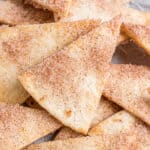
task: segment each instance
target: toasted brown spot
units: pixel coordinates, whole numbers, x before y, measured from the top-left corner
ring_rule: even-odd
[[[79,133],[88,134],[84,132],[86,131],[82,128],[78,128]]]
[[[66,116],[69,117],[71,116],[72,112],[71,110],[67,110],[69,111],[65,111]]]
[[[113,119],[114,122],[122,122],[122,120],[120,119]]]
[[[40,102],[44,101],[45,97],[44,96],[39,99]]]
[[[150,86],[147,90],[150,95]]]

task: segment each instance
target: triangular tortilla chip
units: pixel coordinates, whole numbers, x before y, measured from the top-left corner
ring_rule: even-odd
[[[108,149],[115,150],[128,150],[132,149],[135,150],[139,150],[150,149],[150,127],[146,125],[142,122],[127,112],[126,111],[122,111],[118,113],[109,118],[90,130],[89,135],[92,137],[83,137],[70,139],[53,141],[54,142],[49,142],[45,143],[32,145],[25,149],[28,150],[33,150],[37,149],[44,150],[63,150],[61,149],[68,150],[72,149],[75,150],[110,150]]]
[[[78,0],[72,0],[69,11],[68,10],[68,15],[65,16],[60,19],[60,21],[73,21],[87,19],[100,19],[104,21],[106,21],[110,20],[116,16],[120,15],[120,14],[122,10],[123,9],[127,7],[128,1],[112,0]],[[55,17],[56,19],[56,15],[54,15]]]
[[[80,133],[86,134],[89,128],[99,102],[103,88],[105,80],[108,75],[107,73],[109,69],[108,66],[108,62],[110,62],[116,46],[119,34],[120,22],[117,18],[111,22],[102,24],[101,26],[93,30],[87,34],[78,38],[78,39],[63,49],[55,53],[47,58],[41,63],[32,68],[25,73],[19,78],[22,84],[25,88],[33,97],[37,102],[55,117],[59,120],[65,125]]]
[[[150,27],[148,26],[141,25],[127,24],[123,24],[122,29],[126,35],[127,35],[135,41],[135,43],[136,43],[141,47],[145,49],[150,56]]]
[[[150,24],[150,13],[142,12],[128,7],[130,6],[126,5],[129,3],[129,0],[119,1],[121,0],[112,0],[108,1],[104,0],[72,0],[72,1],[68,14],[63,19],[63,17],[59,20],[62,21],[72,21],[88,19],[102,19],[100,20],[106,21],[110,20],[114,17],[120,14],[122,15],[124,21],[123,22],[139,24]],[[122,43],[124,40],[129,39],[128,37],[124,35],[120,38],[119,43]],[[57,18],[57,16],[55,13],[55,18]]]
[[[111,75],[110,74],[109,79],[106,84],[103,93],[103,95],[109,99],[110,100],[116,103],[122,107],[135,115],[150,125],[150,111],[149,107],[150,95],[149,89],[150,91],[150,67],[143,66],[129,65],[113,65],[110,67],[110,71]]]
[[[53,12],[55,16],[55,20],[59,20],[59,19],[68,15],[68,11],[69,11],[72,0],[25,0],[25,4],[26,3],[30,4],[38,8],[43,8],[44,10],[46,9]],[[57,19],[56,17],[57,15]]]
[[[46,112],[42,110],[34,109],[29,108],[17,105],[11,105],[3,103],[0,103],[0,149],[5,150],[11,150],[9,149],[17,150],[22,148],[30,144],[34,141],[46,135],[55,131],[61,127],[62,125],[52,117]]]
[[[53,20],[53,18],[52,13],[38,9],[36,9],[30,6],[27,6],[23,4],[23,0],[0,0],[0,23],[11,24],[9,25],[26,24],[30,24],[41,23],[52,22]]]
[[[17,78],[18,75],[29,67],[39,62],[44,58],[48,56],[53,52],[64,47],[66,45],[75,40],[80,36],[88,32],[93,28],[97,26],[101,22],[97,21],[87,20],[89,21],[81,21],[66,23],[55,23],[39,25],[25,25],[8,28],[1,29],[0,32],[0,101],[5,101],[11,103],[23,103],[28,96],[27,92],[23,88]]]
[[[131,150],[131,149],[135,150],[139,150],[150,149],[150,127],[146,125],[141,121],[136,118],[127,112],[126,111],[122,111],[117,113],[116,114],[104,121],[99,124],[89,131],[89,135],[91,136],[95,136],[96,135],[100,136],[101,143],[104,145],[103,150],[107,150],[111,148],[111,150]]]
[[[149,24],[150,22],[150,13],[148,12],[142,12],[135,9],[129,7],[129,1],[127,0],[122,1],[118,0],[108,0],[110,1],[104,0],[72,0],[69,11],[68,10],[68,15],[66,15],[63,19],[62,17],[60,21],[71,21],[87,19],[100,19],[106,21],[107,21],[120,14],[121,14],[124,19],[124,22],[130,23],[141,24]]]
[[[113,103],[107,100],[103,97],[102,97],[99,103],[99,105],[96,112],[95,117],[92,122],[91,127],[93,127],[102,121],[114,114],[120,110],[121,108],[116,105]],[[74,131],[69,128],[65,127],[63,127],[56,136],[55,139],[56,140],[62,140],[70,138],[80,137],[84,135],[78,133]]]
[[[92,137],[85,137],[70,139],[60,141],[62,140],[60,140],[48,142],[43,143],[39,144],[34,144],[24,149],[25,150],[102,150],[103,146],[102,146],[100,141],[99,136],[94,136]]]

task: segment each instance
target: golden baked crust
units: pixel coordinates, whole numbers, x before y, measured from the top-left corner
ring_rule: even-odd
[[[11,25],[26,24],[44,23],[51,22],[53,21],[53,17],[52,13],[38,9],[36,9],[30,6],[26,5],[23,4],[23,0],[1,0],[0,3],[0,23],[9,24]]]
[[[9,149],[17,150],[23,148],[23,147],[28,145],[34,141],[50,133],[52,133],[61,127],[62,125],[52,117],[45,111],[36,109],[33,109],[17,105],[11,105],[3,103],[0,103],[0,149],[5,150],[11,150]]]
[[[64,47],[66,45],[75,40],[80,36],[88,32],[99,24],[99,21],[87,20],[89,21],[81,21],[66,23],[53,23],[49,24],[29,25],[25,25],[8,28],[4,28],[0,30],[0,101],[3,101],[11,103],[22,103],[26,100],[29,95],[28,94],[21,85],[19,81],[17,80],[17,76],[25,70],[35,64],[39,62],[52,53],[57,50]]]
[[[150,27],[148,26],[141,25],[129,24],[123,24],[122,27],[122,31],[132,39],[133,39],[135,43],[137,43],[140,47],[144,48],[146,52],[150,55]]]
[[[136,150],[149,149],[150,147],[150,127],[145,124],[141,121],[136,118],[129,113],[125,111],[120,111],[111,117],[105,120],[98,125],[93,128],[89,131],[89,135],[92,136],[96,136],[94,135],[100,136],[100,138],[101,142],[104,147],[103,150],[107,150],[111,148],[111,150]]]
[[[111,75],[110,74],[109,79],[106,83],[105,88],[103,92],[103,95],[107,97],[110,100],[116,103],[133,114],[138,117],[145,122],[150,125],[150,114],[149,103],[150,95],[149,91],[150,85],[150,67],[143,66],[129,65],[111,65],[110,69]]]
[[[99,102],[108,70],[108,65],[115,50],[116,45],[119,34],[120,24],[121,22],[117,18],[111,22],[105,23],[101,25],[87,34],[80,37],[69,45],[43,60],[44,61],[30,69],[22,75],[19,78],[21,82],[24,87],[34,98],[37,102],[65,125],[80,133],[86,134],[90,126],[91,122],[93,118]]]

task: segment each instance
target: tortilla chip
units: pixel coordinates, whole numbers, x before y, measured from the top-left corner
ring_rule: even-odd
[[[23,0],[1,0],[0,3],[0,23],[3,23],[12,25],[25,24],[29,24],[42,23],[51,22],[53,21],[53,17],[52,13],[38,9],[36,9],[30,6],[26,5],[23,4]]]
[[[89,21],[81,21],[66,23],[55,23],[39,25],[25,25],[8,28],[4,28],[3,30],[0,30],[0,101],[3,101],[11,103],[22,103],[28,98],[28,94],[21,85],[19,81],[17,80],[17,76],[22,72],[33,65],[34,65],[42,60],[53,52],[64,47],[64,46],[77,39],[81,35],[85,34],[97,26],[100,23],[97,21],[87,20]]]
[[[112,0],[107,1],[105,0],[72,0],[69,11],[68,10],[68,15],[65,16],[60,19],[60,21],[73,21],[87,19],[100,19],[104,21],[108,21],[119,15],[124,7],[126,8],[128,3],[128,1]],[[54,17],[57,18],[57,17],[54,13]]]
[[[19,78],[22,84],[25,88],[39,104],[60,121],[65,125],[80,133],[86,134],[89,128],[99,102],[104,85],[105,79],[107,78],[109,69],[108,65],[115,50],[117,40],[119,35],[120,22],[117,18],[111,22],[102,24],[101,26],[93,30],[87,34],[78,38],[78,39],[63,49],[55,53],[47,58],[41,63],[37,65],[30,69]]]
[[[150,87],[150,67],[143,66],[129,65],[112,65],[110,68],[111,76],[110,74],[109,79],[106,84],[103,93],[103,95],[109,99],[135,115],[145,122],[150,125],[150,112],[149,105],[150,95],[149,91]]]
[[[11,150],[9,149],[17,150],[23,148],[23,147],[28,145],[34,141],[46,135],[55,131],[61,127],[62,125],[59,123],[46,112],[42,110],[28,108],[28,107],[19,106],[18,104],[14,105],[4,104],[6,103],[0,103],[0,138],[0,145],[2,150]]]
[[[54,0],[56,1],[52,0],[43,0],[45,1],[41,0],[25,0],[25,3],[30,4],[36,7],[37,8],[43,8],[44,10],[46,9],[53,12],[55,17],[55,20],[59,20],[59,19],[68,15],[68,11],[69,11],[72,0]],[[57,19],[56,17],[57,15]]]
[[[71,6],[68,13],[64,18],[62,17],[60,21],[71,21],[89,19],[100,19],[104,21],[106,21],[110,20],[116,16],[120,14],[121,14],[124,19],[124,22],[130,23],[141,24],[150,24],[150,13],[142,12],[128,7],[128,3],[132,0],[126,0],[122,1],[118,0],[112,0],[108,1],[104,0],[86,0],[88,1],[82,0],[72,0]],[[119,44],[123,42],[128,39],[129,39],[126,35],[122,35],[119,40]],[[55,18],[57,18],[57,16],[55,13]]]
[[[134,150],[138,150],[149,149],[150,147],[150,127],[146,125],[141,121],[136,118],[127,112],[126,111],[122,111],[118,113],[117,113],[111,117],[101,123],[92,129],[90,130],[89,134],[90,136],[99,135],[100,137],[101,143],[104,145],[103,150],[108,150],[111,146],[111,150],[129,150],[133,149]]]
[[[141,47],[150,55],[150,27],[148,26],[141,25],[127,24],[123,24],[122,29],[126,35],[127,35],[135,41],[135,43],[136,43]]]
[[[38,150],[36,149],[43,150],[101,150],[103,148],[100,141],[98,136],[94,136],[92,137],[84,137],[71,139],[63,140],[64,141],[59,140],[55,141],[47,142],[39,144],[35,144],[28,147],[23,150]]]
[[[126,0],[122,1],[118,0],[108,0],[110,1],[102,0],[86,0],[88,1],[82,0],[72,0],[72,2],[68,13],[65,17],[60,20],[63,21],[71,21],[87,19],[100,19],[104,21],[106,21],[110,20],[116,16],[121,14],[124,19],[124,22],[128,23],[141,24],[149,24],[150,22],[150,13],[148,12],[142,12],[135,9],[129,7],[129,2],[131,1]]]
[[[25,149],[28,150],[33,150],[37,149],[44,150],[63,150],[61,149],[68,150],[72,149],[75,150],[109,150],[111,147],[111,150],[131,150],[129,149],[138,150],[149,149],[150,147],[150,127],[146,125],[142,122],[127,112],[125,111],[121,111],[101,123],[92,129],[90,130],[89,135],[92,137],[84,137],[62,140],[63,141],[59,140],[56,141],[39,144],[32,145]]]
[[[109,101],[102,97],[101,101],[100,102],[96,112],[95,117],[92,122],[91,127],[93,127],[102,121],[114,114],[120,110],[121,110],[121,108],[113,103]],[[63,127],[56,136],[55,139],[56,140],[62,140],[70,138],[74,138],[83,136],[83,135],[78,133],[74,131],[69,128],[65,127]]]

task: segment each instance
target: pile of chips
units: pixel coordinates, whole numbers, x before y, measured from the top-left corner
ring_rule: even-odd
[[[141,150],[150,149],[150,12],[143,12],[130,8],[128,4],[132,0],[24,0],[0,0],[0,100],[0,150],[16,150],[20,149],[33,150],[119,150],[124,150],[137,149]],[[125,46],[129,50],[122,49],[125,55],[124,60],[127,56],[133,58],[138,63],[133,63],[129,61],[125,63],[114,64],[112,60],[118,49]],[[49,141],[35,144],[35,141],[53,133],[54,136]],[[136,53],[137,48],[140,49],[139,56]],[[141,58],[144,63],[140,63],[139,57]]]

